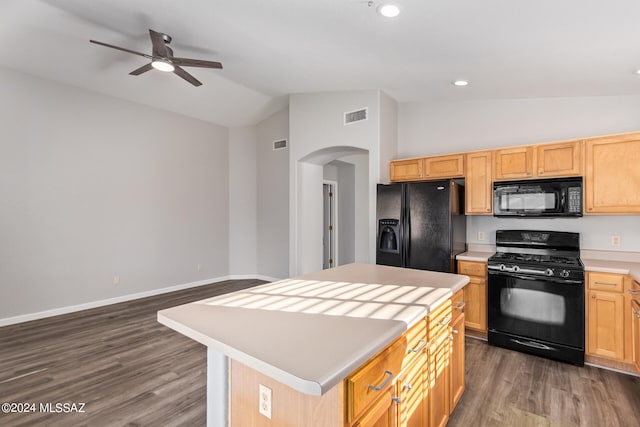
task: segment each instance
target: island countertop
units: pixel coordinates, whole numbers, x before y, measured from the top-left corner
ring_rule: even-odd
[[[331,269],[279,281],[159,311],[158,316],[159,322],[187,336],[283,383],[303,393],[314,395],[322,395],[425,316],[433,309],[467,284],[469,280],[468,276],[367,264],[349,264]]]

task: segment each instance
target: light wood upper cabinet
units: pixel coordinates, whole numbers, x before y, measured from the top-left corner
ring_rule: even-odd
[[[566,176],[578,176],[582,174],[583,166],[582,141],[573,141],[569,142],[554,144],[545,144],[537,146],[537,154],[536,158],[537,168],[537,174],[539,178]]]
[[[536,152],[533,146],[523,146],[494,151],[494,180],[504,180],[530,178],[533,177],[535,169],[535,156]]]
[[[423,174],[424,158],[414,158],[416,159],[396,160],[390,161],[390,181],[392,182],[413,181],[423,179]]]
[[[444,178],[449,178],[464,177],[464,154],[459,154],[457,155],[450,155],[424,158],[424,175],[425,179]]]
[[[466,163],[465,186],[465,210],[467,214],[492,214],[493,197],[492,162],[492,151],[483,151],[466,154],[465,165]]]
[[[585,182],[584,186],[585,200],[585,214],[640,214],[640,133],[614,136],[589,140],[585,141]]]

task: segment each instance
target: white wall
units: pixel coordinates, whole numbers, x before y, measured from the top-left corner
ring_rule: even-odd
[[[375,184],[379,179],[379,132],[380,96],[378,91],[355,91],[308,94],[296,94],[290,96],[290,134],[291,140],[289,165],[290,177],[290,272],[292,276],[322,269],[322,191],[322,165],[339,157],[354,154],[346,151],[331,158],[332,147],[350,147],[367,151],[369,155],[369,199],[367,203],[371,217],[375,218]],[[367,120],[350,124],[344,126],[344,113],[358,109],[368,106],[369,114]],[[370,222],[369,242],[375,240],[374,222]],[[328,157],[311,157],[320,152],[324,152]]]
[[[229,128],[229,253],[229,274],[233,276],[246,276],[255,275],[257,270],[257,189],[256,157],[257,137],[256,127]]]
[[[289,277],[289,149],[273,150],[273,140],[289,139],[289,110],[285,109],[274,114],[257,125],[257,166],[256,170],[257,188],[257,271],[259,275],[274,278],[284,278]]]
[[[370,229],[369,218],[370,214],[369,205],[369,190],[370,186],[369,173],[369,156],[365,154],[341,157],[340,161],[349,163],[354,165],[355,194],[354,197],[354,232],[353,236],[354,242],[354,262],[368,263],[373,261],[376,257],[370,258],[371,246],[369,243],[369,235]],[[375,243],[375,234],[373,241]]]
[[[397,158],[452,153],[516,145],[520,145],[635,131],[640,130],[640,96],[619,96],[613,97],[553,98],[545,99],[495,100],[452,103],[407,103],[399,105],[399,137]],[[592,216],[575,219],[536,220],[499,218],[479,216],[467,216],[467,243],[494,243],[496,229],[544,229],[580,232],[582,247],[588,249],[619,251],[640,251],[640,216]],[[611,234],[619,234],[622,238],[621,246],[617,247],[610,246]],[[477,241],[477,231],[485,231],[488,241]]]
[[[215,125],[0,69],[0,125],[2,132],[0,143],[0,319],[228,275],[229,223],[229,202],[227,129]],[[114,275],[120,275],[120,285],[113,285]]]
[[[379,166],[380,171],[379,182],[384,183],[389,182],[389,164],[390,160],[397,158],[398,142],[398,105],[396,101],[384,92],[380,92],[380,113],[379,122],[380,130],[379,149],[380,151]],[[376,219],[374,216],[374,223]]]
[[[399,105],[398,120],[399,124],[397,158],[453,153],[490,148],[537,143],[634,131],[640,130],[640,96],[619,96],[615,97],[587,97],[475,101],[451,103],[403,103]]]

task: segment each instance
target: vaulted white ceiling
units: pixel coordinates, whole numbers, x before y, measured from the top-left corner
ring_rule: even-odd
[[[342,0],[3,0],[0,4],[0,66],[228,126],[251,125],[286,105],[289,93],[368,89],[382,89],[400,102],[442,101],[511,98],[640,95],[640,76],[633,71],[640,69],[640,0],[395,0],[403,12],[397,18],[387,19],[375,13],[380,1]],[[224,70],[187,68],[204,86],[194,87],[175,75],[153,71],[134,77],[127,73],[145,64],[146,58],[88,43],[92,39],[150,54],[149,28],[171,35],[175,55],[223,62]],[[463,89],[450,85],[456,79],[467,79],[472,83]]]

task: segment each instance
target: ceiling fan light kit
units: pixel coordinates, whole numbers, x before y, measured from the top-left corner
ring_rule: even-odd
[[[149,29],[149,32],[152,43],[152,55],[150,55],[124,48],[93,40],[89,42],[144,57],[152,61],[129,73],[131,75],[139,75],[153,69],[165,72],[172,72],[195,86],[199,86],[203,84],[181,67],[193,67],[223,69],[221,62],[184,58],[173,57],[173,50],[168,46],[172,38],[168,35]]]
[[[386,4],[382,4],[377,8],[377,12],[384,17],[391,18],[398,16],[400,13],[400,9],[397,5],[390,3],[384,3]]]
[[[151,65],[154,69],[165,72],[172,72],[176,69],[175,68],[169,61],[163,60],[155,60],[151,62]]]

